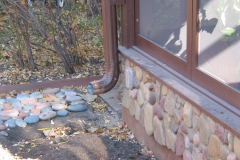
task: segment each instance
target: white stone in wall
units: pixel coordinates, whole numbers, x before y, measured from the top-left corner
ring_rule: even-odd
[[[140,121],[138,120],[140,120],[140,115],[141,109],[140,111],[141,108],[137,101],[135,99],[135,116],[136,120]]]
[[[147,96],[143,94],[146,94],[146,90],[145,92],[146,88],[146,87],[144,83],[142,81],[140,84],[140,89],[142,92],[143,98],[146,99],[145,97]]]
[[[195,147],[198,147],[200,143],[200,139],[199,134],[195,134],[193,137],[193,143]]]
[[[192,141],[193,143],[193,137],[195,134],[195,132],[191,129],[189,129],[188,132],[188,137],[191,143]]]
[[[147,78],[146,77],[147,73],[144,71],[142,71],[143,75],[142,81],[140,82],[146,83],[147,82]]]
[[[199,117],[196,115],[194,115],[192,120],[193,124],[193,129],[196,133],[199,129],[198,126]]]
[[[139,121],[142,126],[145,127],[144,122],[144,109],[146,105],[144,102],[144,105],[141,107],[140,112],[140,120]]]
[[[240,158],[240,137],[239,139],[236,135],[234,138],[234,152],[236,155],[239,160]]]
[[[202,154],[198,148],[194,148],[192,154],[193,159],[196,160],[203,160],[203,158]]]
[[[132,89],[131,91],[130,89],[131,97],[131,98],[136,99],[137,98],[138,90],[139,89]]]
[[[186,150],[185,149],[183,156],[183,160],[192,160],[192,155],[190,151]]]
[[[137,95],[137,99],[138,103],[140,106],[141,108],[143,106],[144,102],[145,101],[141,90],[139,90]]]
[[[196,115],[200,116],[201,115],[201,111],[196,107],[193,107],[193,110]]]
[[[130,67],[130,62],[127,58],[125,61],[125,69],[124,70],[129,67]]]
[[[161,90],[162,96],[167,96],[168,90],[168,88],[164,85],[162,85],[162,92]]]
[[[172,126],[172,121],[171,117],[167,114],[164,114],[164,118],[163,121],[165,129],[170,129],[171,124]]]
[[[186,149],[190,149],[190,146],[191,144],[189,139],[186,135],[184,142],[185,140],[185,147]]]
[[[133,83],[133,87],[137,89],[141,88],[140,87],[140,83],[136,77],[134,77]]]
[[[230,151],[233,151],[233,144],[234,136],[230,131],[228,134],[228,147]]]
[[[206,116],[203,114],[201,114],[201,115],[198,122],[199,134],[201,143],[202,143],[207,146],[208,146],[209,139],[212,134],[212,133],[207,120],[206,121]]]
[[[154,116],[154,122],[153,120],[154,126],[154,137],[155,139],[160,145],[165,146],[166,146],[166,140],[165,133],[165,129],[164,129],[162,121],[159,120],[157,116]]]
[[[207,117],[207,123],[208,123],[212,133],[214,133],[216,129],[216,125],[215,121],[214,121],[209,117]]]
[[[227,159],[227,157],[229,154],[230,153],[228,147],[223,145],[222,147],[221,145],[219,158],[223,160]]]
[[[167,113],[171,116],[173,116],[174,111],[175,107],[175,98],[174,93],[170,90],[169,89],[167,94],[165,103],[164,108]]]
[[[232,152],[233,153],[231,153],[227,156],[227,160],[237,160],[236,154]]]
[[[134,116],[135,116],[136,109],[135,100],[136,99],[130,98],[130,103],[129,110],[131,115]]]
[[[214,159],[218,159],[217,158],[220,153],[220,149],[221,143],[219,139],[216,135],[212,135],[210,139],[208,147],[208,151],[210,158]]]
[[[176,138],[177,140],[176,136],[171,130],[167,129],[166,132],[166,145],[168,149],[171,149],[174,153],[176,150]]]
[[[124,107],[129,108],[130,104],[129,91],[128,89],[123,89],[123,93],[122,104]]]
[[[192,128],[192,124],[193,110],[191,104],[187,102],[185,102],[184,107],[183,116],[185,124],[190,128],[191,126]]]
[[[184,99],[179,96],[180,95],[175,94],[175,105],[178,110],[181,106],[183,106],[185,102]]]
[[[147,82],[146,84],[145,82],[142,92],[145,100],[146,99],[147,101],[148,95],[149,97],[151,90],[150,92],[149,87],[152,83]]]
[[[153,125],[153,115],[154,117],[153,112],[153,106],[148,103],[145,107],[144,110],[144,124],[146,133],[150,136],[153,135],[154,130]]]
[[[139,81],[141,82],[143,77],[143,74],[142,69],[137,66],[135,66],[134,69],[136,77],[138,80]]]
[[[130,61],[130,67],[134,68],[135,66],[135,64],[134,63]]]

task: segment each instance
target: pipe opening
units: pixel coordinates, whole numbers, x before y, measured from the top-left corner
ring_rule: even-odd
[[[90,82],[87,87],[88,93],[90,93],[92,96],[94,93],[94,88],[92,84]]]

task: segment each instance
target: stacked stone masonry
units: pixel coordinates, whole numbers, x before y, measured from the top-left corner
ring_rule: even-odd
[[[240,137],[235,136],[231,132],[224,128],[202,112],[197,108],[186,101],[183,98],[176,94],[166,86],[161,83],[150,76],[139,67],[135,65],[128,60],[120,56],[121,65],[120,68],[121,73],[119,79],[120,86],[117,93],[117,97],[121,100],[123,106],[129,109],[130,114],[138,120],[140,124],[144,127],[147,134],[154,137],[159,144],[166,147],[174,152],[177,156],[181,157],[185,160],[240,160]],[[130,89],[126,88],[126,84],[124,74],[124,72],[127,67],[133,68],[134,72],[134,88]]]

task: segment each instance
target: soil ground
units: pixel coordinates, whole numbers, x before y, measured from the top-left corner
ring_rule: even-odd
[[[20,128],[18,127],[0,132],[0,142],[2,146],[0,148],[0,160],[23,159],[58,160],[120,160],[137,159],[141,160],[156,159],[151,157],[151,151],[149,151],[142,145],[137,142],[132,134],[121,121],[120,116],[107,105],[106,111],[102,113],[94,111],[92,107],[88,105],[88,111],[72,113],[65,117],[59,117],[55,118],[51,121],[41,121],[35,124],[29,125],[25,128]],[[53,133],[45,134],[41,131],[47,128],[55,129]],[[5,135],[7,132],[8,136]]]

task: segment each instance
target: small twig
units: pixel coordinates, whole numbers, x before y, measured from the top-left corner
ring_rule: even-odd
[[[45,49],[51,51],[55,53],[58,53],[56,51],[48,48],[42,45],[35,42],[31,42],[31,44]]]

